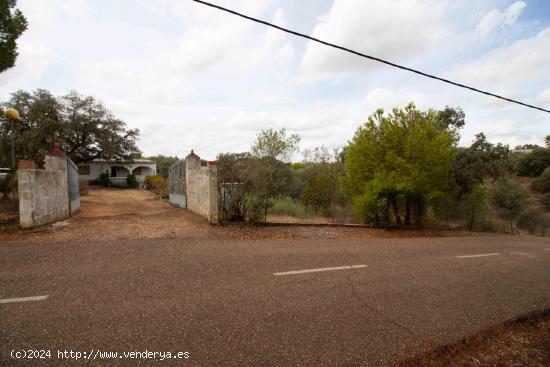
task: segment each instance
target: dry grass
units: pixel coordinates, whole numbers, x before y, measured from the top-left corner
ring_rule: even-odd
[[[394,366],[403,367],[429,366],[434,367],[468,367],[475,366],[486,367],[490,366],[515,367],[521,367],[525,366],[538,367],[550,366],[550,309],[544,311],[520,317],[496,326],[479,333],[456,342],[438,348],[430,352],[397,362]]]

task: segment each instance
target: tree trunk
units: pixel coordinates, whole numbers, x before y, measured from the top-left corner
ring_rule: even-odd
[[[406,201],[405,220],[405,226],[410,226],[411,222],[411,207],[410,198],[408,197],[406,197]]]
[[[423,205],[422,196],[418,195],[416,198],[416,204],[415,217],[416,227],[419,228],[422,226],[423,212]]]
[[[267,215],[268,205],[268,201],[267,197],[265,201],[264,216],[264,222],[267,222]]]
[[[337,192],[333,191],[331,199],[331,222],[334,223],[335,215],[335,199],[336,193]]]
[[[394,212],[396,223],[396,225],[400,227],[401,225],[401,220],[398,207],[396,198],[392,198],[391,203],[392,201],[392,205]]]

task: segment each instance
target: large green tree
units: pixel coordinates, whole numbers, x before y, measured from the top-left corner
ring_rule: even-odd
[[[546,148],[542,148],[534,148],[531,152],[527,153],[516,153],[517,157],[515,166],[514,168],[518,175],[525,176],[540,176],[545,169],[550,166],[550,149]]]
[[[490,191],[490,197],[492,206],[496,209],[499,216],[503,219],[509,221],[510,225],[510,229],[513,233],[514,227],[513,225],[515,220],[529,204],[527,190],[519,184],[511,179],[507,178],[502,179],[497,181]]]
[[[27,21],[19,9],[15,9],[16,4],[16,0],[0,0],[0,73],[14,66],[18,55],[17,46],[16,41],[27,28]]]
[[[434,110],[420,111],[411,103],[403,109],[395,108],[387,115],[381,108],[368,118],[367,122],[359,128],[345,150],[345,162],[346,174],[343,185],[353,198],[355,208],[364,218],[373,222],[387,224],[390,220],[390,212],[393,212],[394,222],[398,225],[402,224],[403,213],[405,224],[409,224],[413,216],[417,226],[421,225],[427,207],[432,200],[442,195],[448,189],[452,164],[458,139],[457,127],[452,124],[441,124],[441,114]]]
[[[248,219],[253,221],[266,218],[268,209],[273,206],[273,199],[288,195],[292,181],[292,168],[287,164],[272,157],[268,156],[260,158],[246,152],[244,153],[230,153],[218,155],[218,175],[219,183],[241,183],[243,188],[242,194],[243,196],[238,198],[238,217],[248,217]],[[224,210],[233,210],[236,208],[221,208]]]
[[[343,164],[342,155],[337,149],[331,153],[324,145],[310,150],[304,150],[304,186],[300,196],[301,200],[306,207],[311,207],[321,212],[334,218],[334,211],[337,199],[339,178],[343,170]]]
[[[483,133],[479,133],[470,147],[458,147],[451,174],[452,183],[446,195],[438,200],[436,207],[436,212],[441,219],[465,220],[467,226],[470,230],[484,217],[487,206],[487,191],[484,186],[484,181],[489,178],[496,179],[502,177],[510,171],[509,150],[507,145],[489,143]]]
[[[10,133],[15,133],[16,159],[33,159],[39,163],[43,162],[44,154],[51,149],[52,142],[57,141],[61,144],[63,151],[76,163],[100,159],[127,160],[136,156],[140,153],[135,141],[139,133],[138,129],[128,129],[125,122],[117,118],[100,102],[93,97],[81,95],[74,91],[58,98],[46,90],[39,90],[31,92],[21,90],[12,94],[11,98],[6,102],[0,103],[4,107],[14,107],[21,113],[21,120],[14,124],[15,131],[9,132],[10,124],[4,122],[0,126],[0,165],[9,165]]]
[[[271,157],[281,161],[289,159],[294,152],[298,151],[298,145],[300,141],[300,137],[296,134],[292,134],[287,136],[287,132],[285,128],[278,130],[271,129],[263,130],[257,134],[255,142],[251,148],[252,155],[260,158]]]
[[[472,191],[474,187],[482,183],[484,179],[489,177],[497,179],[501,177],[510,171],[509,152],[509,147],[500,143],[495,145],[488,142],[484,133],[479,133],[469,148],[458,148],[456,158],[453,165],[453,177],[458,188],[460,198]]]

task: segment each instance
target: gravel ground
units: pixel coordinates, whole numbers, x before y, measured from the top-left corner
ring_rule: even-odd
[[[202,218],[188,211],[171,205],[166,201],[159,199],[149,191],[134,190],[91,188],[87,194],[81,197],[81,211],[70,219],[30,230],[0,229],[0,240],[53,240],[57,241],[82,240],[152,239],[159,238],[233,239],[257,240],[274,239],[355,239],[409,237],[431,237],[468,234],[455,231],[411,230],[387,230],[366,228],[297,226],[292,225],[271,227],[248,225],[211,226]]]

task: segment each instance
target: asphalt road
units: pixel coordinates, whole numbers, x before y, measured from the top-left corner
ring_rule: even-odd
[[[0,366],[7,366],[290,366],[380,366],[406,355],[471,334],[484,327],[530,311],[550,307],[550,241],[541,238],[504,236],[446,238],[298,241],[197,241],[180,239],[57,243],[0,243]],[[126,359],[122,352],[154,352],[189,353],[187,358]],[[30,350],[50,350],[51,358],[15,359],[9,355]],[[327,271],[273,275],[286,272],[352,265],[367,266]],[[115,359],[101,359],[97,351],[120,353]],[[19,297],[49,296],[45,299],[20,302]],[[73,359],[59,355],[58,351],[73,351]]]

